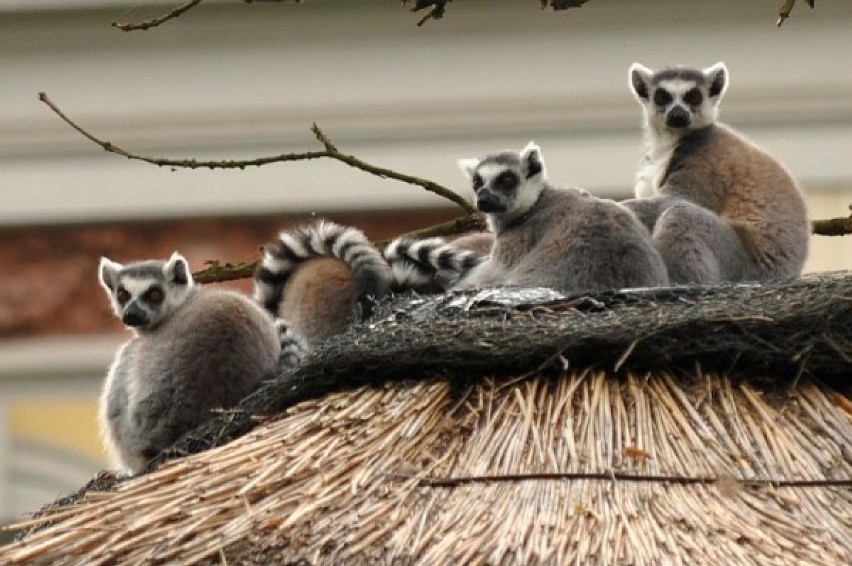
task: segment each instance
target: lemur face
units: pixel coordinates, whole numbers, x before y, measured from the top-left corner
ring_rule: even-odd
[[[457,161],[462,170],[471,181],[478,209],[487,214],[505,216],[517,216],[526,212],[537,200],[546,179],[544,164],[539,147],[531,141],[520,153],[507,151],[489,155],[482,159],[464,159]]]
[[[720,62],[703,70],[684,67],[672,67],[655,72],[637,63],[631,65],[629,73],[630,86],[635,96],[644,109],[648,125],[655,128],[678,132],[696,130],[712,124],[717,119],[718,105],[726,89],[728,72],[724,63]]]
[[[189,295],[193,282],[186,260],[176,251],[168,261],[145,261],[122,265],[102,256],[99,267],[99,281],[108,295],[115,313],[125,325],[141,330],[152,330],[179,308]]]

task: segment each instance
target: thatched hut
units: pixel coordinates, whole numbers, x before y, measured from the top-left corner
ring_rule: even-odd
[[[234,410],[220,414],[161,456],[150,473],[123,481],[103,474],[73,496],[58,500],[21,525],[22,539],[0,551],[0,562],[16,564],[220,563],[225,564],[435,564],[850,564],[852,542],[852,274],[834,274],[775,284],[611,293],[587,297],[554,298],[540,293],[475,292],[381,304],[372,320],[328,342],[295,370],[284,373]]]

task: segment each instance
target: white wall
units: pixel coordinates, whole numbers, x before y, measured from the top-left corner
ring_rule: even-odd
[[[181,18],[146,32],[122,33],[108,26],[111,21],[145,19],[175,4],[143,8],[139,2],[68,2],[10,3],[0,17],[0,181],[5,201],[0,210],[0,223],[13,224],[164,215],[271,212],[438,204],[442,201],[416,188],[377,179],[330,161],[274,165],[247,171],[169,171],[107,154],[68,128],[35,99],[42,90],[80,123],[113,142],[147,154],[207,158],[248,157],[317,148],[308,128],[313,120],[325,128],[342,149],[379,164],[427,177],[467,192],[454,159],[505,147],[519,147],[532,137],[543,146],[553,178],[609,195],[628,191],[639,154],[639,111],[626,88],[626,68],[635,59],[653,66],[675,62],[708,64],[723,58],[731,68],[732,82],[722,116],[767,146],[789,164],[809,191],[852,189],[852,1],[823,2],[814,10],[799,8],[781,30],[774,28],[775,3],[728,0],[696,3],[656,0],[596,0],[577,10],[555,13],[537,10],[535,1],[468,0],[452,3],[444,20],[415,28],[416,16],[393,2],[330,0],[302,3],[205,2]],[[69,9],[35,10],[60,3]],[[107,8],[72,9],[81,5]]]

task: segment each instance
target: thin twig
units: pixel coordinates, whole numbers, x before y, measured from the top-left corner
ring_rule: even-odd
[[[465,199],[457,193],[435,182],[370,164],[363,161],[353,156],[342,153],[330,141],[321,129],[314,123],[311,130],[325,148],[327,157],[333,158],[350,166],[383,178],[389,178],[410,184],[419,186],[456,204],[469,214],[476,213],[476,208]]]
[[[236,168],[241,169],[252,166],[260,166],[272,163],[288,161],[296,161],[328,157],[328,153],[324,151],[318,151],[298,153],[290,153],[247,160],[207,160],[164,158],[159,158],[133,153],[118,146],[108,141],[101,140],[80,126],[63,113],[44,92],[40,92],[38,96],[40,101],[44,103],[65,122],[82,135],[108,152],[123,156],[129,159],[141,161],[163,167],[226,169]]]
[[[153,27],[156,27],[169,20],[174,19],[201,3],[202,0],[191,0],[167,13],[152,19],[136,23],[125,23],[113,22],[111,26],[126,32],[137,30],[146,30]]]
[[[159,166],[177,167],[194,169],[198,168],[221,169],[241,169],[252,166],[260,166],[272,163],[309,160],[321,158],[330,158],[379,177],[392,179],[421,187],[458,205],[469,214],[476,212],[476,208],[456,192],[435,182],[370,164],[353,156],[341,153],[317,125],[313,124],[311,130],[324,147],[324,151],[312,151],[297,153],[288,153],[246,160],[208,160],[161,158],[141,155],[122,148],[108,141],[102,140],[89,132],[65,115],[59,107],[42,91],[37,97],[65,122],[79,133],[108,152]]]
[[[479,213],[467,215],[458,217],[443,223],[405,233],[393,238],[404,238],[417,240],[434,237],[438,237],[455,235],[473,231],[480,231],[486,229],[486,224],[483,216]],[[377,247],[382,248],[391,242],[391,240],[382,240],[374,243]]]
[[[207,266],[206,268],[193,274],[193,281],[200,283],[205,283],[224,282],[252,277],[257,266],[257,262],[233,264],[228,263],[222,264],[217,261],[213,260],[206,262]]]
[[[796,0],[785,0],[783,5],[779,8],[778,17],[776,22],[776,26],[779,27],[783,24],[790,15],[795,5]],[[813,9],[815,4],[815,0],[805,0],[809,7]]]
[[[488,476],[463,476],[443,478],[435,478],[427,477],[420,480],[419,485],[425,487],[454,487],[465,484],[476,483],[505,482],[560,480],[592,480],[638,482],[655,483],[674,483],[683,485],[698,484],[710,485],[719,482],[720,478],[709,476],[676,476],[644,475],[613,471],[596,473],[589,472],[567,473],[545,473],[511,474]],[[852,479],[834,480],[793,480],[751,479],[749,480],[737,480],[745,487],[852,487]]]

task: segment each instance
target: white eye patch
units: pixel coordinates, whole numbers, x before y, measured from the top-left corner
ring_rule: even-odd
[[[131,297],[139,297],[152,285],[161,283],[160,281],[152,278],[144,278],[120,277],[119,280],[119,286],[123,287],[130,293]]]
[[[671,79],[660,81],[657,86],[659,88],[663,88],[671,94],[673,98],[681,99],[686,92],[697,86],[695,82],[682,80],[683,79]]]
[[[477,168],[476,172],[483,180],[484,184],[488,184],[505,171],[509,171],[513,170],[505,165],[494,163],[486,163]]]

